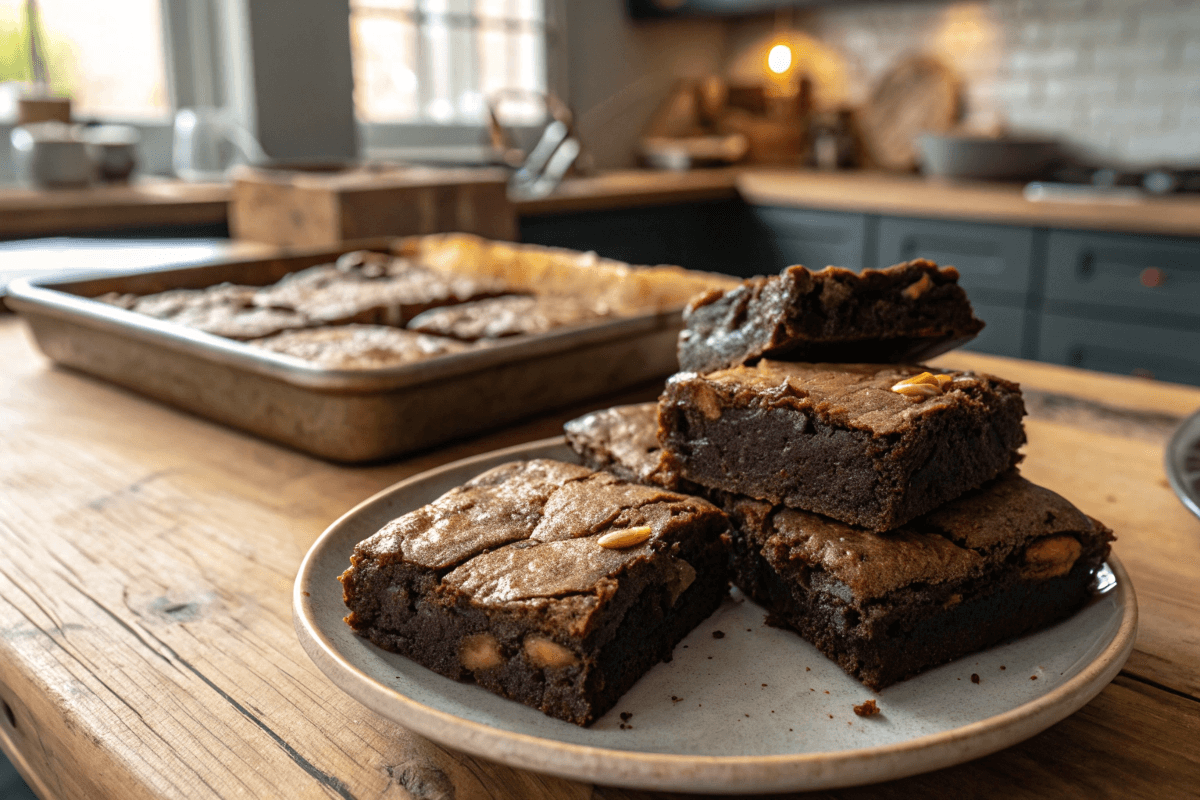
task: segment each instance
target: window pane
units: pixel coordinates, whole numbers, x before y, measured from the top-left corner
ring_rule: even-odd
[[[72,96],[74,117],[111,117],[135,119],[162,119],[171,114],[166,84],[160,0],[40,0],[39,6],[45,59],[53,91]],[[0,0],[0,80],[28,80],[31,76],[26,53],[23,0]]]
[[[416,69],[416,25],[408,18],[401,16],[371,15],[363,13],[351,15],[352,48],[355,90],[354,97],[358,117],[364,121],[381,122],[411,121],[418,117],[418,85]]]
[[[546,83],[544,0],[407,0],[401,8],[402,0],[351,0],[357,111],[363,121],[466,123],[483,121],[486,97],[506,88],[544,92]],[[543,104],[535,98],[506,103],[506,123],[535,123],[543,118]],[[368,20],[408,25],[413,32],[402,46],[393,35],[367,35]],[[383,75],[404,74],[403,84],[412,101],[396,102],[396,81]]]

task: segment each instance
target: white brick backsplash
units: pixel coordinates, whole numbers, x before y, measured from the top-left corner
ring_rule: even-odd
[[[902,57],[923,50],[939,55],[958,71],[966,83],[970,117],[1001,113],[1013,129],[1055,134],[1094,152],[1096,156],[1135,164],[1200,160],[1200,0],[993,0],[904,3],[878,0],[841,6],[827,6],[798,15],[800,26],[844,56],[850,98],[866,97],[881,75]],[[949,28],[965,19],[981,31],[978,51],[962,45],[962,31]]]

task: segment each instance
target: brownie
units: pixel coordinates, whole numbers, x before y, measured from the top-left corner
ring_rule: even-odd
[[[874,533],[810,513],[729,495],[724,503],[734,523],[734,582],[744,593],[769,610],[769,622],[793,629],[871,689],[878,690],[930,668],[1046,626],[1075,612],[1090,597],[1096,573],[1109,551],[1113,533],[1060,496],[1011,472],[915,521],[887,533]]]
[[[492,339],[524,334],[537,334],[602,318],[605,314],[587,302],[577,298],[557,296],[508,295],[424,311],[406,326],[411,330],[469,341]]]
[[[436,337],[391,327],[354,324],[288,331],[267,338],[251,341],[252,346],[296,357],[328,369],[375,369],[416,362],[442,355],[463,352],[470,349],[470,345],[451,339]]]
[[[728,521],[720,510],[704,500],[623,481],[610,474],[548,459],[503,464],[392,522],[357,546],[342,580],[350,627],[382,648],[397,652],[449,678],[473,681],[494,692],[569,722],[585,725],[600,717],[654,664],[671,658],[673,647],[720,604],[728,591]],[[632,538],[611,549],[610,538]]]
[[[300,313],[320,324],[364,323],[403,327],[416,315],[429,309],[503,294],[506,290],[497,282],[451,277],[404,259],[376,253],[355,252],[343,256],[334,264],[319,265],[286,276],[274,285],[258,290],[254,298],[254,304],[267,308],[285,309]]]
[[[306,315],[294,310],[259,306],[254,301],[258,288],[224,283],[203,289],[175,289],[131,299],[129,295],[103,296],[98,299],[153,317],[228,338],[244,340],[266,337],[285,330],[307,327],[313,323]]]
[[[965,293],[957,284],[958,272],[952,267],[939,268],[935,263],[921,259],[880,270],[865,270],[860,273],[832,266],[814,273],[800,265],[786,268],[777,276],[752,278],[725,293],[714,289],[692,300],[685,311],[685,328],[680,334],[678,350],[680,370],[704,373],[752,362],[759,358],[800,361],[889,363],[918,361],[948,351],[975,337],[985,324],[975,317]]]
[[[586,465],[596,470],[606,470],[623,479],[641,483],[661,485],[674,490],[681,487],[666,484],[667,477],[662,468],[662,451],[657,439],[657,403],[643,403],[615,407],[590,413],[565,423],[564,432],[568,443]]]
[[[933,396],[899,394],[896,384],[923,372],[919,365],[813,364],[764,360],[752,367],[743,366],[704,375],[679,373],[669,379],[659,403],[659,438],[668,475],[697,484],[821,514],[878,531],[885,531],[923,514],[1002,473],[1020,461],[1018,449],[1025,441],[1022,419],[1025,409],[1018,385],[988,375],[954,371],[925,389]]]

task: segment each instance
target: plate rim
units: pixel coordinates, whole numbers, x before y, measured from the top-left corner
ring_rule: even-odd
[[[1181,465],[1184,451],[1187,445],[1200,442],[1200,409],[1185,417],[1173,433],[1164,452],[1164,465],[1168,480],[1176,496],[1184,506],[1196,516],[1200,518],[1200,496],[1192,492],[1183,478],[1184,471]]]
[[[497,728],[425,705],[372,678],[338,651],[316,622],[309,587],[314,566],[324,554],[325,545],[347,521],[386,497],[449,472],[502,458],[532,457],[531,452],[565,444],[565,437],[558,436],[520,444],[465,458],[410,476],[372,495],[339,517],[312,544],[301,563],[293,586],[293,622],[303,649],[334,685],[375,713],[439,744],[510,766],[603,785],[666,791],[688,791],[708,794],[787,791],[846,787],[911,776],[972,760],[1023,741],[1069,716],[1095,697],[1114,679],[1132,652],[1137,630],[1138,604],[1129,575],[1115,553],[1105,560],[1117,579],[1116,591],[1122,619],[1111,641],[1077,674],[1046,694],[1004,712],[960,727],[890,744],[846,750],[788,754],[721,756],[639,752],[578,744]],[[387,713],[394,707],[405,713]]]

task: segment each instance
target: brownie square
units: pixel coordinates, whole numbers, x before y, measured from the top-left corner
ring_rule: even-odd
[[[320,324],[364,323],[403,327],[416,315],[429,309],[503,294],[506,290],[499,283],[452,277],[403,259],[382,254],[359,251],[342,256],[336,263],[316,266],[286,276],[277,283],[259,290],[254,297],[254,303],[265,308],[289,310],[302,314]]]
[[[751,278],[728,292],[711,291],[692,300],[685,312],[685,329],[681,332],[678,348],[680,370],[704,373],[752,362],[761,357],[798,361],[894,363],[924,360],[957,347],[975,337],[985,324],[975,317],[965,293],[957,284],[958,272],[952,267],[941,268],[923,258],[880,270],[865,270],[860,273],[832,266],[815,273],[799,265],[786,268],[778,276]]]
[[[267,338],[251,341],[252,346],[296,357],[327,369],[376,369],[418,362],[439,356],[462,352],[472,349],[469,344],[452,339],[427,335],[393,327],[353,324],[288,331]]]
[[[1018,385],[991,376],[966,372],[951,372],[927,394],[900,394],[896,385],[923,372],[920,366],[863,364],[808,364],[764,360],[752,367],[738,367],[709,374],[678,373],[669,380],[659,403],[659,441],[663,448],[664,469],[676,480],[684,479],[703,486],[822,514],[876,531],[888,530],[927,512],[1002,473],[1020,461],[1018,449],[1025,441],[1022,419],[1025,409]]]
[[[1096,573],[1109,551],[1112,532],[1052,491],[1032,484],[1013,471],[924,517],[887,533],[873,533],[817,515],[730,495],[724,504],[734,523],[734,584],[770,612],[769,622],[792,628],[871,689],[878,690],[935,666],[1044,627],[1075,612],[1090,597]]]
[[[246,340],[264,337],[286,330],[307,327],[313,323],[307,316],[294,310],[264,307],[254,304],[257,287],[223,283],[203,289],[176,289],[139,297],[110,293],[96,299],[149,316],[228,338]]]
[[[720,510],[704,500],[622,481],[610,474],[548,459],[503,464],[392,522],[357,546],[342,580],[350,627],[381,647],[403,655],[443,675],[469,681],[570,723],[586,725],[601,716],[654,664],[670,658],[675,644],[718,607],[728,588],[728,521]]]
[[[670,477],[663,471],[662,452],[657,439],[657,403],[643,403],[615,407],[590,413],[565,424],[564,431],[568,444],[581,458],[584,464],[596,470],[606,470],[625,480],[641,483],[659,485],[678,490],[682,487],[666,484]]]
[[[508,295],[433,309],[423,312],[408,323],[409,330],[470,341],[494,339],[518,335],[543,333],[563,327],[600,319],[605,315],[592,304],[578,298],[554,296]]]

